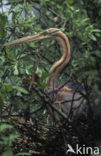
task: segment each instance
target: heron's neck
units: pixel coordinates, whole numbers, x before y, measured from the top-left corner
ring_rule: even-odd
[[[62,57],[57,61],[54,63],[50,70],[50,73],[53,73],[54,71],[55,75],[51,76],[49,79],[50,88],[51,87],[53,87],[54,89],[55,85],[55,81],[57,77],[57,76],[65,67],[68,63],[70,59],[71,55],[70,54],[70,44],[68,39],[66,35],[60,31],[58,31],[54,36],[55,38],[59,43],[62,49],[62,53],[63,53]]]

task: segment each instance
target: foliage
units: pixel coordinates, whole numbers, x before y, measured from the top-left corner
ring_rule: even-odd
[[[5,123],[6,124],[1,124],[0,127],[0,155],[3,156],[13,156],[13,152],[12,145],[15,140],[19,137],[19,135],[15,130],[13,127],[13,126],[10,125]],[[18,156],[23,155],[21,156],[31,155],[28,153],[19,153],[15,155]]]
[[[0,124],[0,151],[2,151],[2,153],[0,152],[2,156],[8,156],[6,155],[10,156],[14,156],[13,155],[11,147],[12,143],[18,136],[19,135],[14,132],[10,130],[13,128],[11,125],[6,124],[2,124],[1,126]]]
[[[3,43],[17,39],[21,37],[29,35],[34,34],[50,27],[55,27],[59,28],[66,33],[70,40],[71,46],[72,55],[72,59],[69,67],[65,69],[64,75],[61,76],[60,81],[70,80],[77,81],[83,83],[86,78],[87,82],[90,87],[100,92],[101,88],[101,57],[100,53],[101,45],[101,0],[80,0],[82,1],[68,0],[51,1],[49,0],[17,0],[9,0],[5,1],[1,0],[0,3],[0,68],[0,117],[4,122],[9,121],[8,119],[3,117],[5,115],[19,115],[19,113],[26,116],[26,111],[29,107],[32,112],[39,108],[43,103],[40,98],[35,91],[31,91],[29,87],[31,83],[31,77],[37,73],[38,77],[34,85],[43,90],[46,86],[44,80],[49,76],[48,73],[50,67],[61,55],[60,49],[56,41],[47,40],[39,42],[29,43],[24,44],[16,46],[6,47],[8,48],[3,47]],[[5,125],[4,132],[2,130],[4,125],[1,125],[0,133],[3,134],[1,143],[6,145],[6,150],[3,152],[9,152],[12,156],[12,150],[11,146],[13,141],[18,137],[12,130],[12,126]],[[7,136],[5,136],[7,128],[13,132]],[[44,111],[43,112],[36,114],[39,119],[43,114],[44,116]],[[5,114],[5,107],[9,108]],[[6,156],[6,153],[2,153],[2,156]],[[43,121],[46,121],[46,117],[44,117]],[[36,115],[32,115],[35,117]]]

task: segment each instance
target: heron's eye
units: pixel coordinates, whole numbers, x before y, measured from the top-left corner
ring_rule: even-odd
[[[56,30],[52,32],[51,31],[51,35],[54,35],[59,31],[61,30]]]

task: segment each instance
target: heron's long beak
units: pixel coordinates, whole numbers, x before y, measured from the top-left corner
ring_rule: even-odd
[[[49,35],[45,35],[42,33],[38,33],[38,34],[25,37],[12,41],[4,44],[3,46],[8,46],[17,44],[21,44],[21,43],[34,41],[41,40],[49,37],[47,36]]]

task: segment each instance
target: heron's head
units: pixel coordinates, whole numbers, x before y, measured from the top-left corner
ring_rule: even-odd
[[[50,28],[48,29],[47,29],[43,31],[33,35],[21,38],[10,42],[4,44],[4,46],[8,46],[22,43],[27,42],[36,41],[44,39],[54,37],[52,36],[56,36],[54,35],[59,31],[61,31],[59,29],[55,28]]]

